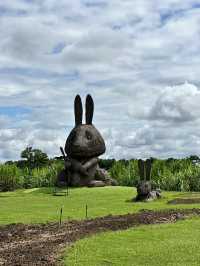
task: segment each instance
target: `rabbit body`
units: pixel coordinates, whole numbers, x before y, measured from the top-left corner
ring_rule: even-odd
[[[141,160],[138,160],[138,170],[139,168],[140,181],[137,186],[137,195],[135,199],[133,200],[140,201],[150,201],[161,197],[161,191],[159,190],[152,190],[151,183],[151,172],[152,164],[150,159],[148,159],[145,161]]]
[[[98,164],[98,159],[94,157],[86,160],[80,159],[74,159],[70,157],[67,157],[68,161],[69,162],[65,163],[65,169],[66,167],[69,182],[68,182],[70,186],[85,186],[89,185],[92,180],[94,180]]]

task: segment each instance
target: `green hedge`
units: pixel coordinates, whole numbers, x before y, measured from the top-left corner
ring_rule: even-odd
[[[193,164],[191,160],[187,159],[183,159],[177,160],[179,159],[169,160],[160,160],[154,159],[152,167],[152,175],[151,179],[154,188],[159,188],[163,190],[174,191],[200,191],[200,166]],[[118,181],[119,185],[130,186],[136,186],[138,182],[139,178],[137,160],[130,160],[128,163],[123,161],[116,161],[110,170],[110,175]]]
[[[41,187],[54,186],[56,182],[57,175],[60,170],[63,169],[63,162],[53,163],[52,165],[41,168],[36,168],[32,169],[24,168],[23,169],[19,168],[15,165],[9,165],[1,164],[0,167],[0,191],[11,191],[18,188],[26,188]]]
[[[174,159],[162,160],[154,159],[152,169],[152,183],[154,188],[159,188],[163,190],[174,191],[200,191],[200,166],[194,165],[190,159]],[[19,188],[27,188],[40,187],[55,186],[57,175],[64,167],[64,162],[60,160],[56,161],[52,161],[52,163],[44,167],[40,168],[29,169],[25,167],[21,168],[17,167],[16,164],[0,164],[0,191],[7,191]],[[121,186],[136,186],[139,180],[138,165],[138,160],[119,160],[121,161],[110,160],[108,165],[104,159],[104,165],[110,166],[109,172],[110,172],[112,178],[116,179]]]

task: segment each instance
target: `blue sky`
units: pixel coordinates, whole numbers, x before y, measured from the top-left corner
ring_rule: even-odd
[[[84,101],[86,94],[91,93],[95,103],[94,123],[105,138],[107,149],[104,157],[127,158],[135,157],[139,158],[156,157],[183,157],[192,154],[200,155],[200,110],[199,106],[200,98],[199,88],[200,84],[200,5],[195,1],[168,0],[164,1],[156,0],[78,0],[70,1],[62,0],[58,1],[50,0],[9,0],[0,2],[0,161],[19,159],[21,150],[30,145],[43,150],[50,156],[59,156],[59,147],[64,145],[67,136],[74,125],[73,102],[75,96],[78,92]]]

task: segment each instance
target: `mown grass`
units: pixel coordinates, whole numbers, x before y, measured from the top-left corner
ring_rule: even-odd
[[[200,265],[200,255],[199,251],[200,241],[200,218],[193,218],[188,220],[180,221],[174,224],[151,225],[138,227],[123,231],[104,233],[80,240],[66,252],[65,265],[70,266],[106,266],[110,265],[121,266],[170,266],[195,266]]]
[[[131,213],[137,212],[142,209],[150,209],[155,210],[169,208],[191,208],[196,207],[200,208],[200,204],[186,205],[168,205],[167,201],[179,196],[200,196],[200,194],[196,193],[168,192],[163,192],[163,198],[154,202],[144,203],[135,203],[130,201],[136,194],[136,189],[129,187],[105,187],[103,188],[82,188],[70,189],[69,196],[65,197],[62,193],[60,196],[53,196],[53,188],[47,188],[25,189],[12,192],[0,192],[0,224],[19,223],[45,223],[51,221],[58,221],[59,217],[60,208],[63,207],[63,220],[70,219],[85,219],[85,206],[88,205],[88,217],[91,218],[113,214],[113,215]]]

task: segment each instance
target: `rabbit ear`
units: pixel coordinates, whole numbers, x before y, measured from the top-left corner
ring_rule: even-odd
[[[87,95],[86,100],[86,124],[92,124],[93,115],[94,111],[94,103],[92,98],[91,95]]]
[[[151,168],[152,164],[151,166],[151,161],[152,160],[148,159],[146,161],[146,180],[150,181],[151,177]]]
[[[140,159],[139,158],[138,163],[139,173],[141,180],[145,180],[145,172],[144,161]]]
[[[80,96],[81,95],[77,95],[75,98],[74,103],[74,109],[75,121],[75,125],[78,126],[78,125],[82,124],[82,117],[83,113],[82,102]]]

